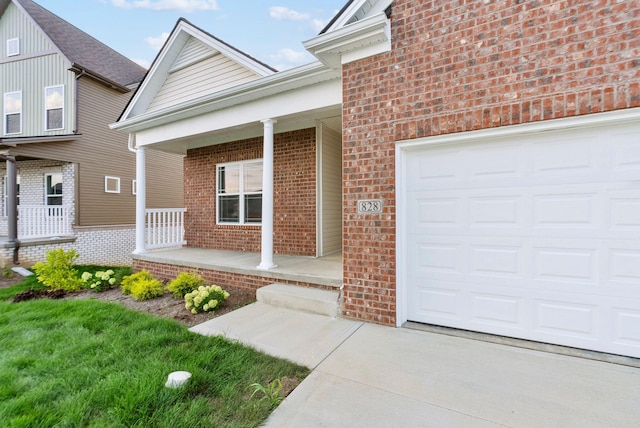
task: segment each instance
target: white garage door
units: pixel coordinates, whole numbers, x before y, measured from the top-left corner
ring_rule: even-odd
[[[545,132],[514,137],[468,142],[462,144],[426,145],[406,151],[404,167],[404,208],[399,208],[399,219],[405,223],[398,241],[403,245],[406,319],[410,320],[631,356],[640,357],[640,125],[627,125]]]

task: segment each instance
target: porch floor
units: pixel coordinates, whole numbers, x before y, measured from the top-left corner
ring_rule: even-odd
[[[196,268],[251,275],[272,279],[276,282],[280,280],[303,282],[331,288],[341,288],[343,275],[342,253],[319,258],[298,256],[274,255],[274,263],[278,266],[270,270],[262,270],[257,268],[261,260],[261,255],[257,253],[236,252],[210,249],[190,248],[185,247],[150,251],[143,254],[134,254],[132,259],[167,264],[185,266]]]

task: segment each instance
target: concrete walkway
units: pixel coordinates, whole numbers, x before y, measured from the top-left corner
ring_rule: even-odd
[[[280,308],[259,302],[191,328],[201,334],[223,334],[276,356],[283,357],[313,368],[312,372],[273,413],[266,422],[265,427],[561,427],[594,427],[619,428],[640,426],[640,369],[631,367],[414,330],[385,327]]]

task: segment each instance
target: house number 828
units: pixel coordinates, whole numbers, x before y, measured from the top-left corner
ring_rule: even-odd
[[[358,203],[358,213],[382,213],[382,200],[359,200]]]

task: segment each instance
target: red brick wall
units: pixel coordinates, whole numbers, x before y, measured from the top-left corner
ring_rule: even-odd
[[[133,259],[133,270],[136,272],[143,270],[147,270],[156,278],[162,281],[168,282],[174,279],[182,272],[196,272],[206,280],[212,284],[220,285],[222,288],[229,287],[236,287],[255,291],[257,289],[275,282],[315,288],[324,288],[316,284],[294,281],[278,279],[277,281],[272,278],[228,272],[199,268],[197,269],[188,266],[167,264]]]
[[[394,145],[396,141],[640,106],[640,1],[592,0],[553,1],[549,0],[474,1],[448,0],[430,1],[396,0],[392,8],[392,51],[343,66],[344,257],[344,293],[343,312],[345,316],[389,324],[395,323],[395,200]],[[383,199],[384,214],[360,216],[356,211],[357,199]]]
[[[315,128],[278,134],[274,135],[274,252],[278,254],[312,256],[316,256],[316,141]],[[255,159],[263,157],[263,138],[254,138],[246,140],[189,150],[184,162],[186,219],[185,236],[189,247],[218,249],[248,252],[260,252],[261,244],[261,228],[257,226],[240,226],[216,225],[216,164]]]

